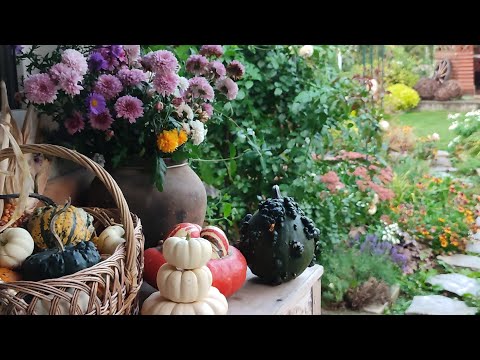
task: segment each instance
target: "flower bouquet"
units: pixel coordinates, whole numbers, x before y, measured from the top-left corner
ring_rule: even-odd
[[[39,45],[33,45],[28,49],[16,49],[17,59],[28,61],[27,69],[28,75],[24,81],[23,101],[33,105],[52,120],[46,139],[50,142],[72,148],[99,161],[102,157],[108,166],[116,167],[134,159],[142,159],[152,164],[154,183],[161,192],[166,168],[165,157],[179,161],[187,159],[193,148],[204,141],[207,131],[206,124],[214,114],[213,104],[216,99],[234,100],[238,92],[237,81],[244,75],[244,65],[234,60],[227,64],[222,63],[223,48],[219,45],[203,45],[198,54],[192,54],[182,65],[173,53],[167,50],[151,51],[144,54],[140,45],[59,45],[47,55],[38,55]]]

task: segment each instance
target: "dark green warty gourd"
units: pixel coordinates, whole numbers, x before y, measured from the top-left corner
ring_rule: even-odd
[[[89,241],[81,241],[74,245],[69,245],[65,246],[55,230],[55,222],[58,216],[70,207],[70,200],[66,205],[52,217],[50,224],[50,230],[56,242],[56,248],[52,249],[47,249],[28,257],[22,265],[23,278],[26,280],[36,281],[56,278],[75,273],[86,268],[88,268],[100,262],[101,257],[94,243]]]
[[[273,188],[274,197],[260,202],[258,211],[253,215],[249,214],[243,219],[241,224],[239,249],[245,257],[248,265],[253,273],[268,283],[276,285],[293,279],[300,275],[308,266],[312,266],[315,261],[315,246],[319,233],[312,220],[307,218],[292,197],[281,197],[277,184]]]

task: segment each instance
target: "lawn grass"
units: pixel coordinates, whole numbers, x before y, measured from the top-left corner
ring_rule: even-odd
[[[455,137],[453,132],[448,129],[452,121],[447,118],[449,111],[440,110],[442,111],[432,111],[410,112],[392,115],[390,121],[392,125],[407,126],[413,126],[415,135],[419,137],[430,135],[437,132],[440,136],[439,149],[446,150],[449,142]]]

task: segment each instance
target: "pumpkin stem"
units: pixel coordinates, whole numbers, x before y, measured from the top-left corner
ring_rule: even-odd
[[[56,206],[56,203],[51,199],[43,195],[36,193],[30,193],[27,197],[35,198],[42,201],[43,202],[47,205],[54,206]],[[12,193],[14,194],[2,194],[0,195],[0,199],[8,199],[19,198],[21,194],[17,193]]]
[[[52,218],[52,219],[50,223],[50,230],[54,237],[60,250],[63,252],[64,251],[64,247],[63,242],[59,237],[55,229],[55,224],[56,220],[60,214],[64,212],[70,207],[71,203],[71,198],[69,198],[63,208],[57,212],[55,214]]]
[[[273,193],[273,198],[280,199],[282,198],[279,187],[278,185],[274,185],[272,189]]]
[[[190,240],[191,239],[191,235],[188,231],[186,235],[186,240]]]

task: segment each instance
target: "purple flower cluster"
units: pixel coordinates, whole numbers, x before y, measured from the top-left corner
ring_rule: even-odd
[[[373,234],[366,234],[364,241],[360,245],[360,252],[367,252],[373,255],[382,256],[388,256],[390,260],[402,268],[402,271],[406,272],[408,264],[408,258],[403,254],[399,252],[399,246],[391,243],[387,241],[383,241],[379,239],[377,235]],[[360,237],[358,235],[357,240],[358,241]]]

